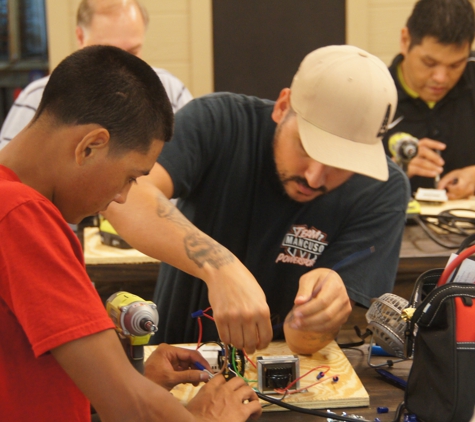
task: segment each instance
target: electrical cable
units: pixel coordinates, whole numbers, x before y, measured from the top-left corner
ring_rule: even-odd
[[[471,235],[475,230],[475,217],[469,217],[457,215],[456,212],[475,213],[475,210],[467,209],[454,208],[452,209],[445,210],[436,215],[426,215],[422,214],[413,216],[413,219],[423,230],[428,237],[440,246],[449,249],[455,249],[459,247],[459,244],[445,242],[440,237],[440,235],[449,234],[464,237]]]
[[[284,389],[276,388],[275,391],[282,394],[288,392],[288,394],[293,394],[303,392],[316,385],[333,379],[329,377],[325,378],[324,379],[324,375],[330,370],[330,367],[326,365],[320,365],[313,368],[303,375],[297,378],[288,384]],[[317,376],[317,382],[295,390],[291,390],[291,387],[299,381],[303,379],[311,373],[322,368],[326,369],[324,371],[320,371],[319,376]],[[338,375],[336,375],[336,381],[338,381]]]
[[[430,226],[435,226],[440,227],[434,223],[426,219],[426,216],[416,216],[412,219],[420,226],[426,235],[438,245],[447,249],[455,249],[460,245],[453,243],[447,243],[439,239],[437,234],[433,233],[435,232],[428,227]]]
[[[337,343],[338,345],[341,349],[346,348],[352,348],[360,346],[365,344],[365,338],[373,334],[372,333],[369,329],[366,329],[365,333],[362,333],[360,328],[356,325],[352,328],[354,328],[356,335],[362,340],[355,342],[341,343]]]
[[[287,409],[310,415],[319,416],[323,418],[343,421],[356,422],[371,422],[366,419],[359,419],[343,416],[320,410],[313,409],[309,409],[297,406],[281,401],[281,399],[276,399],[260,392],[256,391],[257,396],[263,400]]]

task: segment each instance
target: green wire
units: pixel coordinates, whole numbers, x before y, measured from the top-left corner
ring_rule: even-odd
[[[236,350],[235,347],[232,347],[231,356],[231,360],[233,369],[237,375],[241,378],[247,383],[251,383],[251,382],[255,383],[259,381],[255,380],[249,380],[240,374],[240,373],[236,366],[235,357]],[[243,363],[244,365],[244,362]]]

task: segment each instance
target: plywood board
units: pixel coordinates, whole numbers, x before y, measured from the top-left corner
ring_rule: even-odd
[[[84,252],[85,262],[87,265],[108,264],[130,264],[154,262],[154,263],[159,261],[142,253],[135,249],[122,249],[106,245],[101,242],[99,231],[98,227],[86,227],[84,230]]]
[[[321,409],[319,408],[360,407],[369,405],[369,396],[360,380],[347,358],[336,343],[332,342],[325,348],[311,356],[300,356],[300,376],[323,364],[330,368],[319,384],[309,387],[307,391],[287,396],[283,401],[306,408]],[[293,354],[284,342],[275,342],[265,349],[248,356],[255,364],[258,356],[279,356]],[[184,404],[193,398],[200,387],[194,387],[189,384],[185,384],[175,387],[171,393]],[[320,371],[316,370],[300,380],[300,388],[305,388],[316,382],[316,376]],[[257,371],[252,365],[246,364],[245,377],[250,380],[257,380]],[[276,405],[267,406],[267,402],[262,401],[264,411],[286,410]],[[147,346],[145,352],[145,360],[152,352],[155,346]],[[338,375],[338,382],[333,382],[332,377]],[[257,389],[257,381],[249,384]],[[177,346],[190,347],[190,344]],[[277,394],[274,398],[281,398]]]

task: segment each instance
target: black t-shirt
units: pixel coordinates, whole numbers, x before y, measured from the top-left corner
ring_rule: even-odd
[[[392,290],[396,272],[408,198],[407,178],[394,163],[389,162],[389,181],[384,183],[365,176],[355,175],[340,187],[308,203],[298,203],[287,197],[277,176],[273,155],[273,139],[276,126],[271,117],[274,102],[236,94],[218,93],[193,100],[177,113],[175,133],[171,142],[166,144],[158,160],[170,175],[174,185],[174,197],[178,197],[178,207],[196,226],[233,252],[255,276],[265,292],[274,323],[278,326],[292,307],[300,277],[312,269],[320,267],[330,268],[351,254],[374,246],[376,251],[364,259],[341,269],[340,273],[352,299],[366,306],[370,305],[370,299]],[[162,263],[155,298],[160,316],[159,330],[153,341],[174,343],[197,342],[197,321],[191,318],[191,313],[209,306],[205,283],[167,265]],[[204,340],[216,340],[217,334],[212,322],[205,319]]]

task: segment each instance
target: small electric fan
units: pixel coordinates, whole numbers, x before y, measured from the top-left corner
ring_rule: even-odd
[[[372,333],[372,337],[371,342],[374,342],[390,355],[406,360],[404,349],[406,322],[401,316],[402,311],[408,307],[408,301],[405,299],[390,293],[386,293],[374,301],[371,305],[366,314],[366,319],[368,323],[368,328]],[[371,347],[368,362],[371,356]]]

